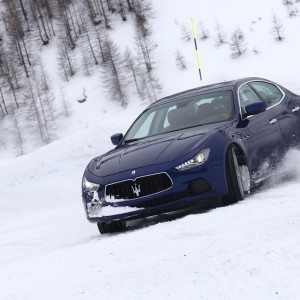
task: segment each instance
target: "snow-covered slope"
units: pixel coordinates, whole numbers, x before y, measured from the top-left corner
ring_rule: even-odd
[[[96,297],[107,299],[162,299],[166,298],[217,299],[295,299],[299,297],[300,269],[299,252],[300,239],[299,228],[300,152],[295,150],[289,153],[286,164],[280,169],[295,174],[290,180],[282,183],[281,170],[268,187],[238,204],[188,216],[166,222],[157,223],[153,220],[147,222],[134,224],[136,230],[109,236],[100,237],[95,226],[86,221],[80,198],[80,181],[85,164],[97,151],[98,146],[105,150],[101,136],[94,129],[84,133],[87,144],[83,144],[83,136],[77,135],[18,159],[12,163],[2,163],[0,179],[0,263],[0,299],[92,299]],[[155,221],[166,220],[162,216]]]
[[[281,4],[281,0],[244,0],[240,1],[228,0],[225,5],[223,0],[206,1],[202,0],[175,1],[171,0],[152,0],[154,11],[154,17],[151,21],[154,41],[158,44],[155,54],[155,71],[161,81],[163,89],[160,97],[202,85],[249,76],[264,77],[279,83],[299,94],[300,90],[299,76],[300,72],[299,56],[300,50],[299,30],[300,24],[300,16],[289,18],[285,7]],[[67,132],[73,132],[86,127],[104,126],[112,114],[117,121],[120,115],[131,119],[139,112],[146,108],[149,103],[142,102],[133,95],[129,97],[129,107],[125,110],[121,109],[118,103],[111,103],[103,93],[98,75],[86,79],[76,78],[66,86],[66,95],[72,105],[74,113],[72,121]],[[209,31],[210,38],[203,40],[198,40],[202,65],[203,81],[200,83],[194,53],[194,45],[192,40],[186,41],[182,40],[181,26],[184,25],[189,31],[191,18],[194,18],[197,24],[201,21]],[[247,50],[244,55],[234,60],[231,56],[230,41],[231,35],[238,26],[244,33],[247,45]],[[120,45],[121,51],[126,45],[134,48],[133,31],[132,24],[130,23],[111,33],[116,43]],[[276,41],[272,33],[272,17],[274,13],[283,22],[285,39],[281,42]],[[216,48],[216,21],[222,26],[228,43]],[[188,66],[184,71],[178,70],[175,63],[175,54],[177,50],[183,54]],[[89,97],[85,104],[78,104],[75,99],[80,98],[83,88],[85,88]],[[127,127],[120,127],[120,123],[116,121],[116,126],[124,131]],[[258,55],[253,52],[254,48],[258,50]],[[296,5],[300,10],[300,4]]]
[[[273,181],[243,202],[165,222],[149,221],[135,224],[135,230],[115,235],[100,237],[96,227],[86,221],[81,201],[81,176],[86,165],[91,158],[112,148],[108,137],[115,132],[124,132],[139,112],[148,105],[136,99],[131,100],[126,110],[106,99],[96,76],[86,79],[76,77],[63,89],[72,109],[73,114],[68,127],[61,131],[62,139],[25,156],[0,162],[0,299],[92,299],[101,297],[105,299],[163,299],[167,298],[184,299],[298,299],[300,280],[300,217],[299,193],[300,189],[300,152],[295,150],[289,153],[285,164],[279,170]],[[153,0],[155,15],[153,26],[154,40],[158,43],[157,54],[157,71],[164,87],[162,96],[199,85],[198,75],[195,66],[192,42],[185,42],[180,39],[180,24],[189,26],[190,18],[201,19],[210,30],[211,36],[207,41],[199,41],[203,66],[204,84],[246,76],[262,76],[278,82],[300,94],[300,65],[297,61],[300,51],[299,31],[300,17],[288,18],[280,0],[226,0],[226,6],[222,0],[207,1]],[[216,19],[229,35],[238,25],[245,33],[249,49],[244,56],[232,60],[228,44],[216,49],[213,34]],[[285,27],[286,39],[281,43],[276,42],[271,35],[271,17],[273,12],[280,16]],[[174,64],[174,52],[178,49],[184,54],[189,66],[186,71],[178,71]],[[89,97],[87,103],[79,104],[76,100],[85,87]],[[45,57],[52,57],[54,49],[49,48],[44,52]],[[282,174],[282,170],[295,174],[287,179]],[[262,53],[255,55],[251,51],[255,46]],[[163,216],[155,221],[166,221]],[[51,64],[46,69],[51,73]],[[113,32],[118,40],[118,32]]]
[[[240,1],[228,0],[225,6],[222,0],[207,1],[201,0],[176,1],[172,0],[152,0],[154,11],[154,17],[151,21],[152,25],[153,39],[158,46],[155,52],[155,72],[163,87],[160,97],[202,85],[249,76],[264,77],[279,83],[290,89],[294,92],[300,94],[300,84],[299,80],[300,68],[299,60],[300,44],[298,29],[300,25],[300,16],[289,18],[285,7],[281,4],[281,0],[244,0]],[[96,74],[90,77],[84,78],[79,75],[63,86],[63,91],[72,111],[71,119],[65,123],[66,127],[59,132],[62,137],[88,128],[99,127],[100,131],[107,129],[107,137],[116,132],[120,131],[124,132],[139,113],[151,103],[141,101],[133,94],[129,96],[129,105],[125,111],[118,103],[109,100],[100,81],[100,75]],[[200,83],[196,65],[193,40],[185,41],[181,38],[181,28],[183,24],[189,31],[192,17],[196,23],[202,22],[208,30],[210,37],[205,40],[198,40],[202,65],[203,81]],[[134,40],[133,19],[129,21],[111,32],[111,36],[120,47],[121,52],[127,45],[134,50]],[[240,57],[235,59],[231,58],[230,40],[232,32],[238,27],[244,32],[248,50]],[[55,75],[55,68],[52,63],[56,50],[50,47],[42,52],[46,67],[59,96],[62,82]],[[283,22],[285,39],[281,42],[276,41],[272,33],[272,17],[274,13]],[[216,48],[216,21],[221,25],[226,36],[227,43]],[[183,54],[187,64],[187,69],[183,71],[177,68],[175,62],[175,54],[177,50]],[[76,101],[82,97],[82,89],[85,89],[89,99],[84,104],[80,104]],[[255,54],[252,49],[257,49],[259,53]],[[296,5],[300,8],[300,4]]]
[[[154,18],[150,20],[152,27],[152,38],[158,46],[155,51],[155,74],[159,78],[163,88],[160,97],[199,86],[216,82],[250,76],[261,76],[275,81],[300,94],[300,85],[299,80],[300,66],[298,57],[300,52],[300,41],[298,37],[298,29],[300,25],[300,15],[293,17],[288,17],[286,8],[282,5],[281,0],[244,0],[240,1],[228,0],[225,5],[223,0],[206,1],[202,0],[175,1],[171,0],[152,0],[154,13]],[[63,82],[57,72],[58,65],[57,44],[55,40],[46,47],[43,47],[40,54],[46,72],[49,78],[49,83],[58,102],[63,93],[72,116],[57,125],[56,135],[61,138],[85,129],[94,127],[107,128],[112,119],[118,121],[121,117],[124,122],[115,121],[115,126],[109,126],[109,134],[119,131],[125,131],[135,116],[150,104],[142,101],[133,93],[129,93],[129,105],[125,111],[118,103],[109,98],[103,86],[99,70],[92,76],[84,77],[80,71],[68,82]],[[203,82],[199,81],[198,73],[196,66],[193,41],[184,41],[181,37],[181,29],[183,25],[190,31],[190,21],[193,16],[196,23],[202,22],[209,31],[209,39],[198,41],[202,62]],[[114,29],[108,32],[119,48],[120,52],[124,51],[126,46],[135,52],[134,31],[134,20],[132,16],[124,24],[116,17],[111,20]],[[231,34],[238,26],[244,33],[247,46],[247,51],[240,57],[235,59],[231,58],[230,41]],[[281,42],[276,41],[271,33],[273,13],[283,22],[285,39]],[[227,42],[220,47],[216,47],[216,21],[223,28]],[[175,62],[175,51],[180,51],[187,62],[187,69],[183,71],[177,68]],[[0,144],[0,160],[6,159],[15,155],[15,151]],[[84,89],[88,98],[86,102],[81,104],[77,102],[81,97]],[[37,145],[29,145],[27,141],[24,146],[26,153]],[[295,4],[300,10],[300,2]],[[258,54],[253,53],[253,49],[257,50]]]

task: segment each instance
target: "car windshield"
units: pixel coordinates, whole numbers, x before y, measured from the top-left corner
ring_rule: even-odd
[[[124,141],[128,143],[149,137],[160,135],[166,133],[204,125],[226,121],[232,118],[234,112],[232,94],[230,91],[224,91],[220,92],[213,92],[171,102],[152,107],[143,113],[135,122],[129,130]]]

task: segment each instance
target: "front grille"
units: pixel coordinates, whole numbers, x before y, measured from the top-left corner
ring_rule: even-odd
[[[107,185],[105,194],[108,197],[116,199],[134,199],[158,193],[168,189],[172,186],[172,182],[169,176],[165,173],[155,174],[136,178],[135,180],[131,180],[131,179],[111,184]]]

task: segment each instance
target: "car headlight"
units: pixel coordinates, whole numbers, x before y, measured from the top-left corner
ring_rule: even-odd
[[[85,177],[83,177],[82,184],[82,190],[85,192],[89,193],[93,192],[97,192],[100,187],[100,185],[98,184],[93,183],[88,181]]]
[[[189,160],[184,163],[177,166],[176,169],[179,171],[184,171],[198,166],[206,162],[209,156],[210,150],[209,148],[203,150],[199,153],[193,158]]]

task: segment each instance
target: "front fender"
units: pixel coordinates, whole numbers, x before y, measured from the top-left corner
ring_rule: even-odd
[[[232,144],[232,139],[230,139],[228,135],[223,131],[217,131],[207,140],[203,148],[210,148],[210,153],[209,158],[207,163],[210,168],[215,170],[216,181],[218,182],[218,189],[221,195],[226,195],[228,192],[228,188],[226,174],[226,155],[228,147]]]
[[[228,193],[228,187],[226,173],[226,164],[227,152],[230,146],[235,145],[244,155],[248,166],[248,161],[249,157],[250,157],[253,145],[247,130],[245,128],[241,133],[239,130],[239,133],[232,131],[221,130],[214,133],[203,146],[205,148],[210,148],[211,150],[208,164],[209,163],[210,167],[214,167],[218,170],[216,176],[219,176],[218,180],[220,183],[220,192],[224,195]]]

